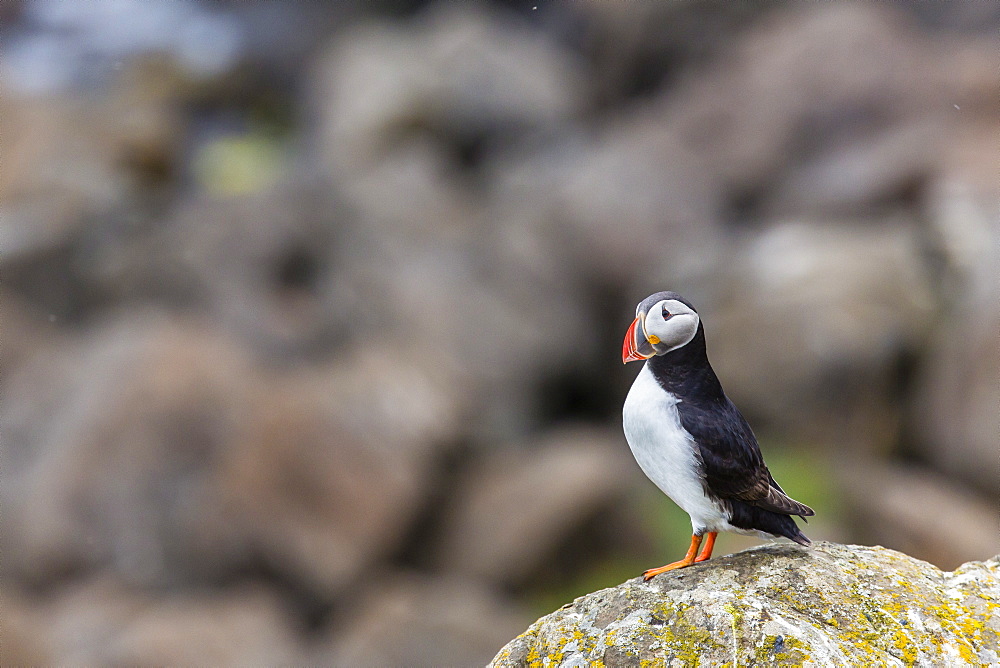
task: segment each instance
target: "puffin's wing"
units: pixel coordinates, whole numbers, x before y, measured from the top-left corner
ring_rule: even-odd
[[[755,437],[748,424],[733,404],[727,400],[722,420],[716,410],[711,413],[683,403],[678,404],[682,425],[693,437],[697,445],[706,483],[711,492],[722,498],[737,499],[764,509],[787,515],[814,516],[812,509],[788,497],[773,480],[764,462]]]

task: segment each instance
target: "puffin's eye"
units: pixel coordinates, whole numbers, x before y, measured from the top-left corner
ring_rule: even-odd
[[[662,316],[664,320],[666,320],[673,316],[665,306],[662,309]]]

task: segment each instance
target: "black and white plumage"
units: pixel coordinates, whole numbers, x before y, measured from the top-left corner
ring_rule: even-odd
[[[650,296],[638,304],[635,317],[623,344],[623,362],[646,360],[626,399],[623,411],[623,426],[628,443],[642,470],[658,487],[691,516],[693,532],[691,548],[684,560],[646,572],[646,580],[663,571],[682,567],[710,558],[716,532],[726,531],[774,537],[783,536],[803,545],[811,544],[790,516],[808,517],[815,513],[808,507],[786,496],[766,467],[753,431],[734,404],[728,399],[708,360],[703,323],[692,305],[675,292],[661,292]],[[700,555],[698,549],[706,533],[709,537]]]

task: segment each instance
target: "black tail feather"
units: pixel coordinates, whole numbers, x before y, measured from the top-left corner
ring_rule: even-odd
[[[744,529],[762,531],[773,535],[785,537],[803,546],[808,546],[812,543],[800,530],[794,520],[790,516],[763,509],[737,500],[729,500],[731,515],[730,522],[733,526]]]

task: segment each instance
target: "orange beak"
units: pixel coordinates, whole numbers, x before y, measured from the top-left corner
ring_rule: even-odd
[[[635,318],[629,327],[623,342],[622,355],[622,359],[623,363],[645,360],[653,356],[655,352],[647,341],[641,325],[641,320],[642,314]],[[642,338],[641,342],[639,339],[640,335]]]

